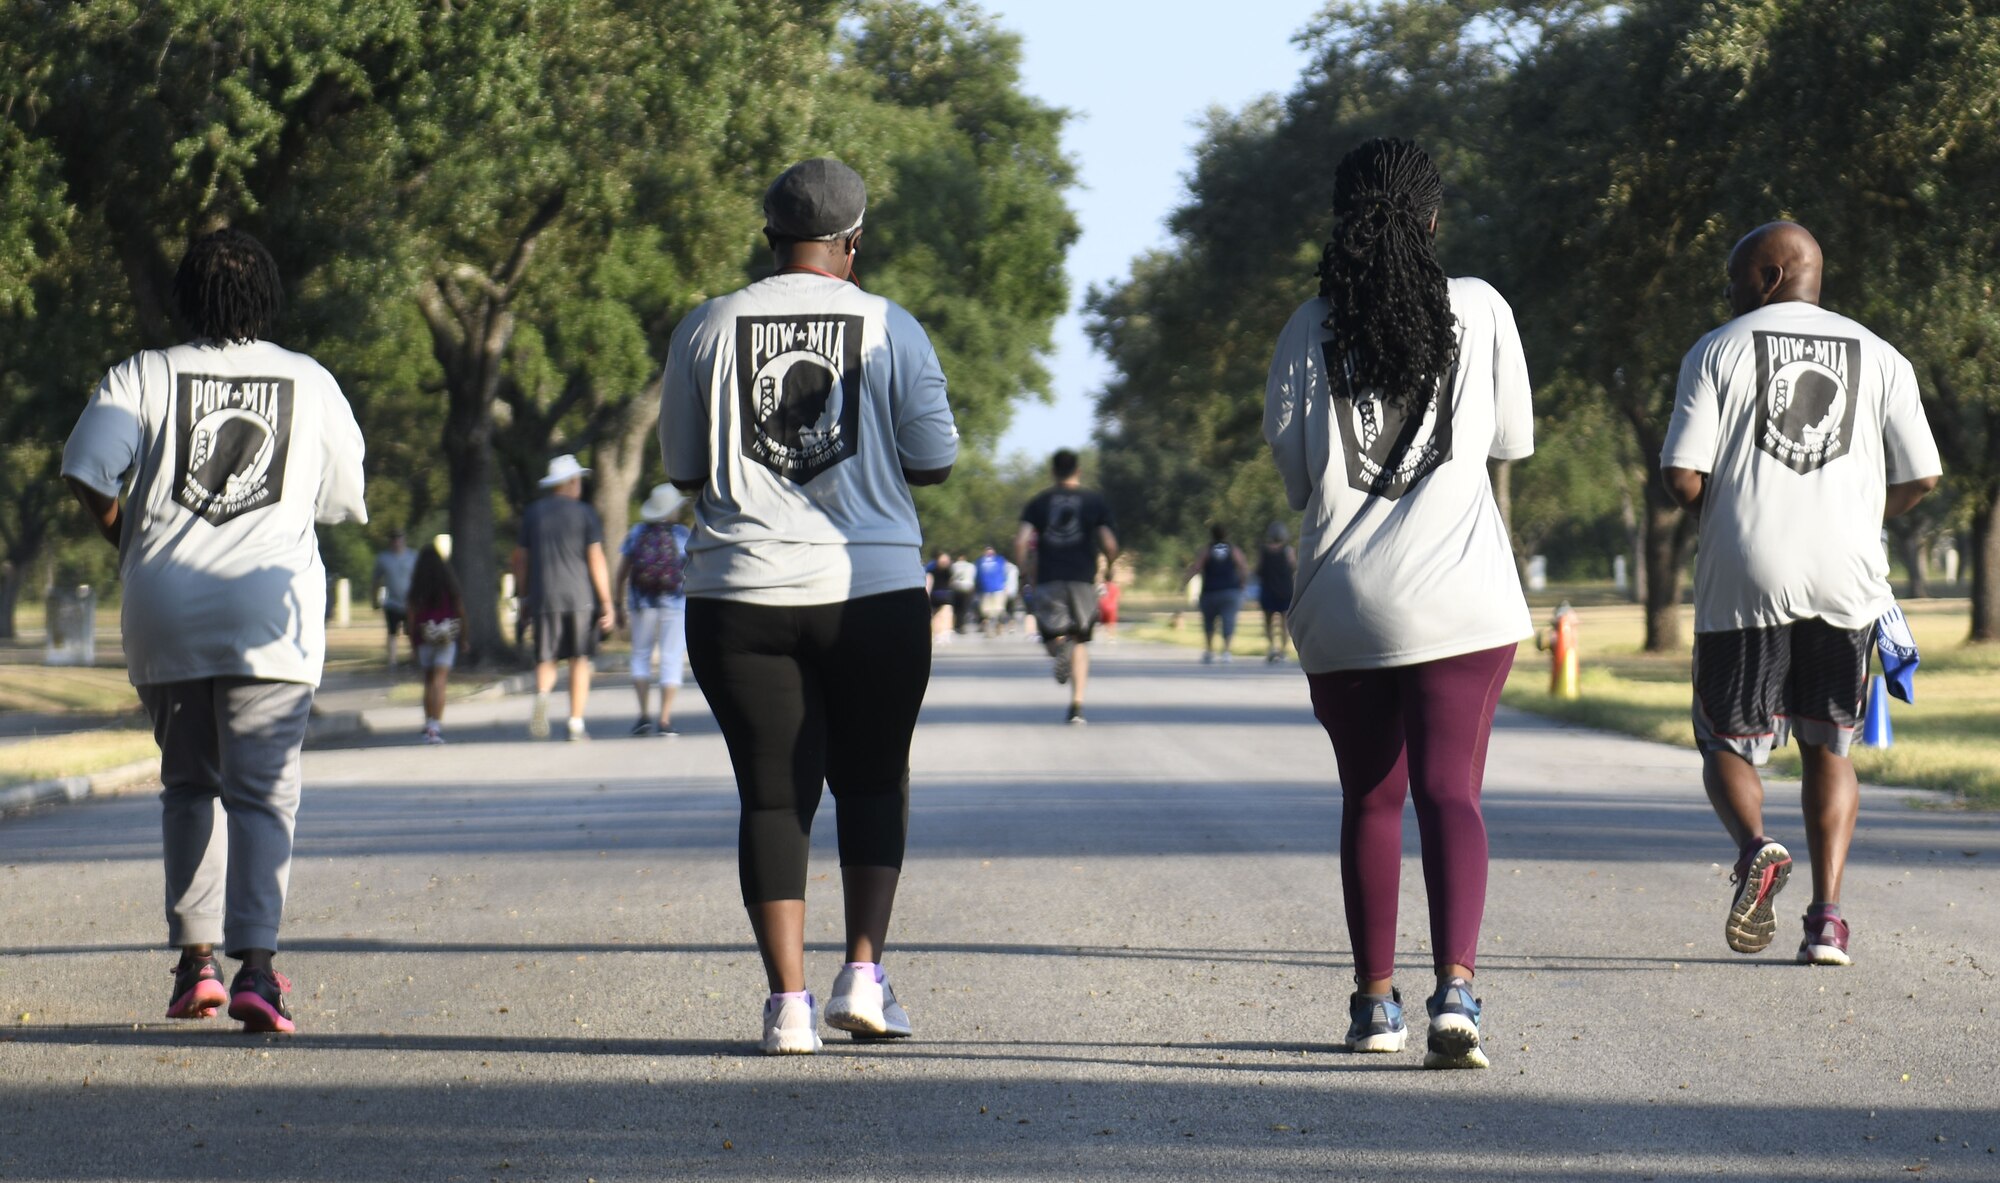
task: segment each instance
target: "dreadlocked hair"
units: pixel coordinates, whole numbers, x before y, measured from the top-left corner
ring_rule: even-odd
[[[1377,138],[1368,140],[1345,155],[1335,170],[1333,204],[1336,221],[1319,266],[1320,293],[1332,306],[1324,326],[1333,331],[1350,368],[1351,389],[1374,389],[1405,412],[1423,406],[1440,388],[1456,361],[1457,338],[1446,278],[1433,249],[1431,220],[1442,203],[1442,178],[1426,153],[1410,140]]]
[[[276,264],[267,249],[250,234],[230,227],[192,240],[181,260],[173,280],[173,299],[180,318],[195,338],[243,344],[267,336],[275,326],[282,307],[282,288]]]

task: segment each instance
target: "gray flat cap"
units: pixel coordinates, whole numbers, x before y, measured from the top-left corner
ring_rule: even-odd
[[[779,237],[811,241],[827,241],[850,233],[860,227],[866,204],[866,186],[859,174],[836,158],[822,157],[805,160],[790,167],[773,182],[764,196],[764,210],[768,231]]]

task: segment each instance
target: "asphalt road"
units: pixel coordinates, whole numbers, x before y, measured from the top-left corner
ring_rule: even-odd
[[[1908,793],[1868,791],[1845,894],[1858,965],[1843,971],[1790,964],[1809,880],[1795,875],[1770,953],[1738,958],[1722,944],[1729,846],[1702,798],[1691,753],[1503,714],[1493,744],[1486,799],[1494,862],[1480,972],[1492,1071],[1422,1071],[1420,1016],[1407,1055],[1363,1058],[1338,1051],[1351,969],[1338,903],[1333,760],[1293,667],[1197,665],[1186,652],[1128,644],[1098,648],[1089,728],[1062,727],[1063,697],[1030,645],[972,639],[941,650],[915,753],[911,853],[887,963],[918,1037],[886,1047],[831,1038],[817,1058],[754,1054],[763,986],[735,890],[733,789],[721,740],[690,687],[679,741],[625,738],[631,694],[612,682],[593,698],[591,745],[527,742],[523,698],[454,705],[444,749],[416,746],[413,707],[374,713],[392,731],[310,753],[284,952],[301,1032],[290,1039],[162,1020],[171,956],[160,949],[157,805],[147,797],[85,803],[0,821],[0,1180],[261,1179],[420,1180],[1294,1178],[1513,1180],[1673,1179],[2000,1179],[2000,818],[1912,806]],[[831,801],[821,813],[809,903],[812,983],[823,994],[841,958]],[[1426,922],[1410,821],[1401,943],[1412,999],[1427,988]],[[1795,786],[1775,785],[1772,827],[1803,856]]]

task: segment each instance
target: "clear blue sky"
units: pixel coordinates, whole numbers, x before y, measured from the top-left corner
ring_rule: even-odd
[[[1163,220],[1184,198],[1184,181],[1202,115],[1214,105],[1236,110],[1260,95],[1290,91],[1306,61],[1290,39],[1318,13],[1318,4],[1259,0],[1196,4],[1186,0],[1160,0],[1146,4],[1080,0],[982,0],[1000,25],[1022,35],[1024,88],[1032,95],[1075,113],[1064,135],[1065,148],[1078,165],[1082,187],[1069,195],[1083,231],[1069,258],[1072,310],[1056,325],[1052,370],[1057,403],[1020,405],[1001,450],[1039,454],[1088,442],[1095,396],[1109,369],[1085,338],[1077,309],[1088,285],[1118,279],[1134,256],[1167,240]]]

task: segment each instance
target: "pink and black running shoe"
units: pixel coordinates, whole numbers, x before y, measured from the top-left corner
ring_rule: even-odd
[[[1792,861],[1787,849],[1775,841],[1760,837],[1745,847],[1731,875],[1736,887],[1725,928],[1727,945],[1736,952],[1750,954],[1762,952],[1772,941],[1776,929],[1772,901],[1789,877]]]
[[[212,956],[198,958],[184,957],[172,972],[175,980],[165,1017],[172,1019],[208,1019],[230,999],[221,982],[218,964]]]
[[[1834,966],[1849,966],[1853,962],[1848,950],[1849,926],[1838,914],[1829,914],[1817,905],[1808,909],[1803,919],[1805,935],[1797,954],[1797,963],[1804,964]]]
[[[231,984],[228,1014],[242,1022],[247,1033],[293,1033],[296,1028],[285,1002],[285,996],[292,985],[285,976],[275,971],[265,971],[244,967]]]

